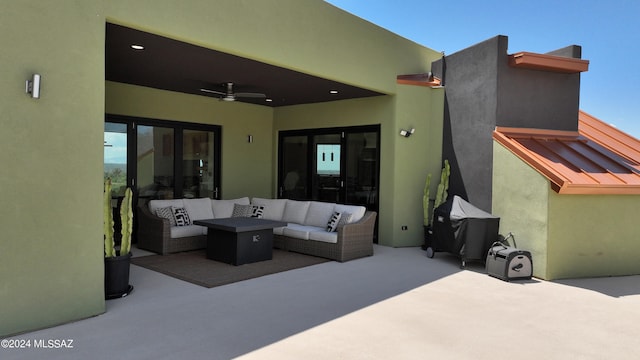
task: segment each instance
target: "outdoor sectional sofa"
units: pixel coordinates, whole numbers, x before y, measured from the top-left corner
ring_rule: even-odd
[[[347,205],[315,201],[299,201],[286,199],[244,198],[227,200],[218,200],[206,198],[190,199],[151,200],[146,204],[141,204],[138,208],[137,217],[137,247],[161,254],[165,254],[206,248],[207,235],[207,227],[189,224],[195,220],[199,220],[237,216],[254,216],[266,219],[287,222],[287,226],[274,229],[274,247],[281,249],[330,259],[342,262],[362,257],[373,255],[373,238],[376,212],[368,211],[363,206]]]

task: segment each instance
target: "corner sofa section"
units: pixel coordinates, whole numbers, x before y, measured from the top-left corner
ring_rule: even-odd
[[[217,200],[205,198],[193,199],[152,200],[138,207],[138,228],[137,239],[139,248],[149,250],[160,254],[164,254],[205,248],[207,228],[189,224],[194,220],[232,217],[239,206],[251,206],[259,209],[260,218],[287,222],[287,226],[274,229],[274,248],[322,257],[342,262],[366,256],[373,256],[373,234],[377,214],[361,206],[339,204],[314,201],[300,201],[284,199],[242,198],[228,200]],[[157,214],[159,209],[179,209],[184,208],[188,216],[188,224],[177,224],[169,216],[161,217]],[[334,231],[327,231],[329,226],[336,227]]]
[[[139,248],[155,252],[164,255],[179,252],[206,248],[206,240],[207,228],[196,225],[177,226],[168,219],[157,216],[158,209],[167,208],[182,208],[186,209],[190,221],[215,218],[232,217],[234,204],[249,205],[250,201],[248,197],[230,200],[214,200],[207,198],[187,199],[151,200],[147,203],[139,205],[136,218],[138,226],[137,235],[137,244]]]

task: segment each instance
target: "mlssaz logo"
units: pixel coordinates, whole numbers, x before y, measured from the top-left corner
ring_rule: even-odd
[[[58,349],[65,348],[69,349],[73,348],[73,344],[74,340],[72,339],[49,339],[47,340],[41,339],[37,340],[34,340],[34,348],[54,349]]]

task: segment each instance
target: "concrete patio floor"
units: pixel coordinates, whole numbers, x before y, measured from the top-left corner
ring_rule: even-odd
[[[640,359],[640,276],[567,280],[551,282],[538,280],[506,282],[487,276],[481,264],[471,263],[462,271],[457,258],[440,253],[430,260],[420,248],[392,248],[375,246],[375,256],[343,263],[331,262],[220,287],[208,289],[132,265],[131,282],[136,288],[129,297],[107,301],[107,313],[89,319],[16,336],[10,339],[32,340],[73,340],[73,349],[12,349],[0,348],[0,359],[382,359],[416,359],[423,358],[456,359]]]

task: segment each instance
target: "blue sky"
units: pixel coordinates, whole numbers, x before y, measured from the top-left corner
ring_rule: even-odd
[[[524,51],[544,53],[571,45],[582,45],[582,58],[590,61],[589,70],[581,75],[580,109],[640,139],[640,0],[540,0],[534,1],[512,0],[439,0],[326,0],[327,2],[395,33],[432,49],[451,54],[497,35],[506,35],[509,39],[509,53]]]

